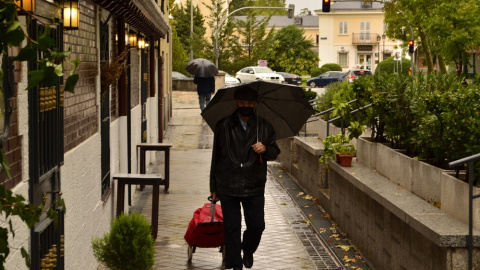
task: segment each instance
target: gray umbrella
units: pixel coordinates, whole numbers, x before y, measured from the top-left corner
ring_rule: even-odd
[[[218,74],[218,70],[216,66],[210,61],[206,59],[202,58],[198,58],[190,61],[186,64],[185,69],[190,73],[196,76],[201,77],[212,77]]]
[[[233,113],[236,109],[234,101],[234,92],[238,89],[247,88],[251,88],[257,91],[258,98],[257,115],[265,119],[270,122],[275,130],[277,139],[280,139],[296,135],[311,115],[313,114],[314,110],[306,98],[302,88],[297,86],[286,84],[273,83],[262,81],[254,81],[256,82],[236,84],[230,87],[220,88],[201,114],[209,126],[214,130],[216,123],[225,117]]]

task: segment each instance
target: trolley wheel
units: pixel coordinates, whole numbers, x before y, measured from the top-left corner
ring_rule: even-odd
[[[192,246],[189,245],[187,251],[188,258],[188,262],[191,262],[192,260],[193,255],[194,251]]]

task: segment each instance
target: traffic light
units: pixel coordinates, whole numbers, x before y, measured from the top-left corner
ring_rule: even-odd
[[[323,2],[322,8],[322,12],[330,12],[330,0],[322,0]]]
[[[414,42],[413,40],[409,40],[408,44],[409,46],[409,53],[412,54],[414,53]]]
[[[293,4],[289,4],[288,11],[288,18],[294,18],[294,11],[295,5]]]

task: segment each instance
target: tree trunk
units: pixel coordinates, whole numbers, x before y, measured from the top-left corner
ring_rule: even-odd
[[[434,72],[434,68],[433,61],[430,48],[428,44],[427,39],[424,32],[420,29],[419,30],[419,34],[421,41],[422,49],[424,52],[425,56],[425,60],[427,64],[428,69],[428,73],[430,73]]]
[[[445,62],[444,57],[442,54],[438,54],[440,55],[437,55],[437,60],[438,58],[437,64],[440,70],[441,74],[445,74],[447,73],[446,66]]]

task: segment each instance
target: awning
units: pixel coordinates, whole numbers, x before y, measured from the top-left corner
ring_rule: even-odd
[[[117,16],[124,16],[127,23],[139,31],[150,37],[159,38],[165,36],[170,28],[166,20],[164,15],[160,10],[157,4],[152,0],[114,0],[116,1],[108,0],[92,0],[93,2]]]

